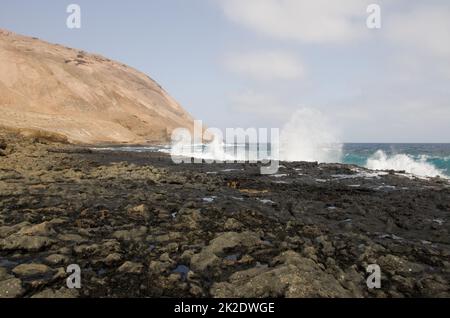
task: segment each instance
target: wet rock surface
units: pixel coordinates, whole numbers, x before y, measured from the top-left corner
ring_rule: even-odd
[[[260,175],[258,164],[190,164],[176,165],[164,154],[115,151],[89,151],[85,148],[26,138],[1,131],[0,137],[0,297],[376,297],[449,297],[450,267],[450,186],[447,180],[435,178],[426,180],[395,172],[375,172],[352,166],[336,164],[283,163],[277,175]],[[369,289],[366,284],[368,264],[379,264],[382,275],[380,289]],[[77,263],[81,270],[81,289],[68,289],[66,267]]]

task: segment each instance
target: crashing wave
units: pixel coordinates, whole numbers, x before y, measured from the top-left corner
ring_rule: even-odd
[[[448,177],[441,170],[437,168],[432,164],[426,161],[426,158],[422,156],[418,158],[415,158],[409,155],[403,154],[397,154],[389,156],[382,150],[378,150],[375,154],[368,158],[366,166],[368,169],[375,170],[387,170],[404,171],[411,174],[422,177],[434,177],[438,176],[446,178]]]

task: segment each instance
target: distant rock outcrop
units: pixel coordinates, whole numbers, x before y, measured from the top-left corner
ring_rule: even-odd
[[[48,132],[67,137],[72,142],[96,144],[103,143],[125,143],[129,144],[164,143],[168,141],[173,129],[179,127],[193,128],[193,118],[153,80],[144,74],[132,68],[101,56],[45,42],[38,39],[22,36],[0,29],[0,126],[17,129],[26,132]]]

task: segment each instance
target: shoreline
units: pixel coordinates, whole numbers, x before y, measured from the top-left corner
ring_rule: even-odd
[[[173,164],[168,154],[113,151],[89,151],[83,147],[21,137],[12,133],[0,132],[0,139],[6,145],[0,160],[0,298],[7,289],[9,296],[22,297],[411,297],[449,297],[450,265],[448,259],[450,255],[450,182],[441,178],[420,179],[401,176],[394,172],[383,173],[345,164],[323,164],[300,162],[282,162],[278,175],[259,175],[259,164]],[[82,275],[81,290],[67,289],[65,282],[67,275],[65,269],[69,264],[79,264]],[[378,264],[383,272],[381,289],[368,289],[366,267],[371,264]]]

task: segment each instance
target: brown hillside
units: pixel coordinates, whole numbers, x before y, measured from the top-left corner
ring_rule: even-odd
[[[66,136],[71,142],[90,143],[162,143],[167,142],[173,129],[179,127],[192,128],[193,118],[153,80],[144,74],[132,68],[104,57],[19,35],[0,29],[0,126],[18,129],[49,131]]]

